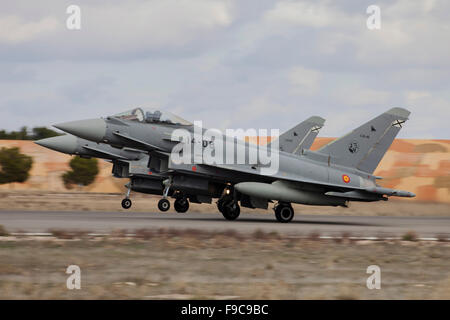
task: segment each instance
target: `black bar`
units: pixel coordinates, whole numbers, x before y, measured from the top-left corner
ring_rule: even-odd
[[[364,319],[368,316],[384,319],[395,311],[399,311],[403,318],[409,315],[413,316],[428,310],[438,315],[441,307],[444,315],[450,305],[449,301],[393,301],[389,300],[373,301],[366,300],[360,301],[340,301],[328,300],[324,301],[272,300],[201,300],[139,301],[129,300],[111,301],[17,301],[0,301],[0,307],[4,315],[11,313],[16,318],[27,315],[31,312],[36,316],[48,318],[53,316],[62,319],[68,316],[83,319],[97,317],[103,320],[106,316],[123,317],[128,320],[132,316],[138,316],[142,319],[279,319],[312,319],[327,316]]]

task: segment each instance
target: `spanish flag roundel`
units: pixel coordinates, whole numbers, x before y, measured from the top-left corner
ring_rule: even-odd
[[[343,177],[342,178],[344,182],[345,183],[349,183],[351,180],[349,176],[345,174],[341,176]]]

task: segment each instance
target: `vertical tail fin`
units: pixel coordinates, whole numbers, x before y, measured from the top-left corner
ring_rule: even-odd
[[[326,120],[317,116],[312,116],[289,130],[280,135],[279,140],[279,147],[280,151],[297,154],[301,153],[301,149],[309,149],[314,141],[320,130],[323,126]]]
[[[349,167],[354,167],[364,172],[373,173],[384,155],[390,146],[410,114],[408,110],[401,108],[393,108],[357,128],[348,134],[338,139],[331,142],[317,151],[330,156],[333,163]]]

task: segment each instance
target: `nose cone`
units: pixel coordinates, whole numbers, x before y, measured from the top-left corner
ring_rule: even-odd
[[[68,154],[74,154],[78,146],[77,137],[70,135],[64,135],[62,136],[58,136],[35,141],[35,143],[41,146],[60,152]]]
[[[54,125],[54,127],[71,134],[88,140],[96,142],[100,142],[104,139],[106,132],[106,122],[102,119],[90,119],[88,120],[84,120],[68,122],[60,124]]]

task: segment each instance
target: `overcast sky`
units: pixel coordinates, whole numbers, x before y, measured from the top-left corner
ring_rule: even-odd
[[[319,136],[340,136],[372,117],[393,107],[405,107],[412,112],[410,120],[398,137],[450,139],[450,0],[346,1],[198,0],[164,0],[142,1],[96,0],[73,1],[53,0],[2,2],[0,13],[0,128],[15,130],[23,126],[49,126],[59,122],[110,115],[137,106],[160,107],[178,114],[190,120],[203,120],[204,126],[219,128],[277,128],[283,131],[312,115],[320,115],[328,120]],[[81,7],[81,30],[68,30],[66,26],[67,8],[71,3]],[[381,8],[381,30],[368,30],[366,8],[373,3]]]

